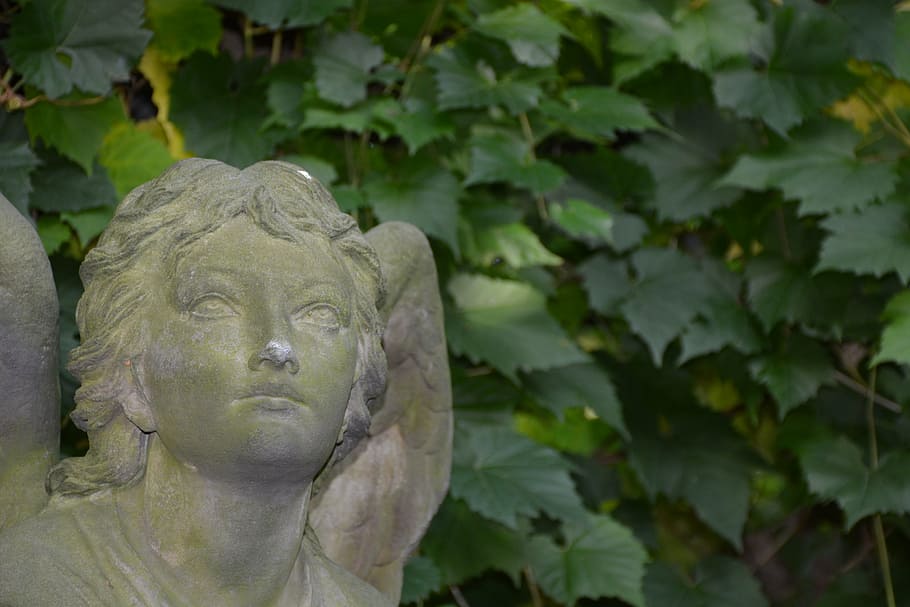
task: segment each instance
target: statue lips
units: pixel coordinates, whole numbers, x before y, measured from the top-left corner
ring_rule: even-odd
[[[255,385],[251,388],[248,394],[235,400],[236,405],[249,404],[256,408],[272,412],[288,412],[296,410],[304,406],[303,401],[294,389],[284,383],[265,383]]]

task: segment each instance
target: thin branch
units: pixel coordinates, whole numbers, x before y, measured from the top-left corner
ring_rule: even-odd
[[[878,554],[883,583],[888,607],[896,607],[890,564],[885,535],[880,513],[873,516],[873,525],[876,549]],[[876,389],[877,371],[877,366],[873,366],[870,375],[869,395],[866,408],[866,419],[869,438],[870,468],[874,471],[879,467],[879,456],[875,417],[875,402],[874,397]]]
[[[533,607],[544,607],[543,599],[530,566],[525,566],[523,569],[524,576],[529,588],[532,600]]]
[[[864,385],[841,371],[834,371],[834,378],[842,385],[850,389],[867,398],[872,398],[876,404],[894,413],[901,413],[903,409],[901,405],[874,392]]]
[[[469,603],[466,600],[460,589],[457,585],[451,585],[449,588],[452,595],[458,607],[471,607]]]
[[[279,28],[273,33],[270,57],[270,65],[275,66],[280,62],[282,50],[283,38],[283,31]]]

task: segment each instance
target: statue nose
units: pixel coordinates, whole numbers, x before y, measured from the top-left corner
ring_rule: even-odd
[[[274,340],[268,342],[262,350],[252,356],[249,361],[249,366],[251,370],[258,370],[263,363],[268,363],[278,368],[287,367],[291,374],[297,374],[300,368],[299,361],[292,347],[288,343]]]

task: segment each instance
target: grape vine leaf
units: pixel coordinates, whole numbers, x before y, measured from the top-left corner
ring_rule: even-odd
[[[755,189],[779,187],[787,197],[800,200],[800,214],[823,213],[856,208],[874,199],[887,197],[894,191],[897,180],[895,165],[890,162],[873,161],[855,156],[855,150],[863,136],[846,123],[830,121],[822,123],[810,123],[793,133],[792,140],[784,148],[760,155],[743,155],[720,183]]]
[[[750,44],[760,26],[755,10],[747,0],[713,1],[683,4],[673,15],[673,37],[675,49],[682,60],[697,69],[710,72],[731,58],[747,55],[750,49]]]
[[[37,220],[36,229],[46,253],[50,256],[57,251],[62,245],[70,239],[71,235],[71,229],[63,222],[59,216],[49,215],[44,215]]]
[[[790,337],[785,350],[754,360],[750,367],[753,377],[767,388],[776,401],[778,408],[778,418],[783,419],[789,411],[813,397],[822,386],[832,381],[834,371],[829,355],[817,342],[798,334]]]
[[[471,159],[470,171],[464,185],[482,184],[503,181],[520,188],[525,188],[536,194],[541,194],[555,189],[561,185],[566,174],[560,167],[546,160],[535,159],[529,144],[514,133],[502,132],[476,132],[470,139]]]
[[[553,369],[538,371],[524,376],[522,381],[537,401],[558,416],[563,417],[567,408],[575,407],[587,407],[594,411],[600,418],[623,436],[629,437],[622,414],[622,407],[612,382],[608,374],[594,363],[583,363]]]
[[[666,346],[687,327],[697,314],[708,312],[713,290],[712,286],[707,282],[698,265],[693,259],[678,251],[669,249],[643,248],[634,253],[631,260],[636,276],[629,292],[619,307],[631,327],[647,344],[655,364],[660,365]]]
[[[160,54],[161,58],[168,62],[176,63],[191,56],[198,49],[214,55],[217,51],[222,35],[221,16],[218,11],[201,0],[146,0],[146,16],[153,33],[152,44]]]
[[[465,108],[485,108],[496,105],[503,105],[513,114],[518,114],[537,106],[541,92],[538,83],[539,77],[519,70],[509,73],[498,74],[491,66],[481,59],[473,61],[463,53],[457,53],[451,49],[446,48],[437,52],[426,61],[435,71],[435,79],[438,91],[439,108],[443,110]]]
[[[129,80],[129,68],[137,61],[151,37],[151,33],[142,29],[144,3],[140,0],[33,0],[23,4],[20,12],[13,17],[9,35],[3,46],[13,68],[29,83],[41,89],[52,99],[59,98],[77,88],[84,92],[105,95],[111,90],[111,81]]]
[[[266,25],[273,29],[278,29],[283,27],[290,28],[313,25],[319,23],[339,9],[350,7],[354,0],[208,0],[217,5],[243,12],[253,20]]]
[[[103,141],[99,157],[99,161],[106,169],[119,197],[123,197],[132,189],[158,176],[174,162],[165,144],[146,131],[141,130],[131,123],[121,123],[112,128]]]
[[[492,223],[487,225],[474,223],[467,229],[462,230],[463,249],[466,258],[480,266],[490,266],[503,262],[514,268],[518,269],[542,265],[560,265],[564,260],[544,247],[536,233],[522,223]]]
[[[185,136],[187,148],[197,155],[217,159],[238,167],[243,168],[268,156],[273,148],[273,140],[269,132],[261,132],[261,127],[267,116],[265,91],[259,82],[261,62],[233,62],[226,54],[215,57],[202,53],[197,53],[180,68],[174,80],[171,92],[172,104],[170,118],[182,131]]]
[[[372,43],[368,37],[358,32],[350,31],[336,34],[328,38],[316,49],[313,59],[316,73],[315,80],[319,96],[347,108],[352,106],[365,99],[367,94],[366,87],[371,78],[371,72],[382,63],[384,53],[382,47]]]
[[[27,209],[29,205],[29,194],[32,190],[30,173],[40,164],[39,158],[31,151],[27,142],[0,141],[0,194],[7,198],[22,214],[27,214]]]
[[[571,605],[583,597],[591,598],[610,597],[618,598],[637,607],[644,607],[645,603],[642,589],[647,552],[631,531],[608,516],[600,515],[588,515],[565,527],[565,542],[560,546],[547,536],[537,535],[530,540],[528,548],[530,563],[534,577],[543,591],[563,604]]]
[[[412,223],[430,235],[439,238],[449,246],[455,254],[459,256],[459,245],[456,230],[458,222],[458,198],[461,192],[458,179],[448,171],[426,158],[417,157],[408,160],[397,166],[393,175],[375,174],[368,178],[363,187],[368,202],[382,221],[406,221]]]
[[[882,320],[885,324],[882,334],[879,352],[874,357],[871,364],[876,365],[882,362],[892,361],[904,364],[910,363],[910,290],[903,290],[890,299],[882,315]]]
[[[396,133],[401,136],[408,148],[409,154],[413,155],[426,144],[441,138],[452,139],[454,135],[455,125],[448,114],[434,111],[433,105],[425,101],[413,98],[405,100],[402,112],[393,117],[393,125]]]
[[[681,576],[666,562],[655,562],[648,567],[644,582],[644,592],[648,606],[676,607],[767,607],[768,603],[762,594],[761,587],[743,562],[727,557],[713,555],[697,565],[691,578]]]
[[[517,531],[483,517],[471,510],[463,501],[454,499],[449,494],[433,519],[426,535],[420,544],[421,552],[430,558],[440,570],[445,585],[458,584],[489,569],[494,569],[504,572],[517,582],[520,571],[526,560],[526,540],[522,531]]]
[[[34,190],[31,197],[30,206],[35,209],[48,212],[74,212],[104,206],[112,207],[118,203],[118,195],[104,167],[96,164],[91,175],[87,176],[75,163],[53,153],[44,155],[43,164],[36,172],[33,177]]]
[[[496,279],[480,275],[458,274],[449,281],[447,289],[455,301],[455,309],[446,314],[446,334],[453,353],[466,356],[475,361],[486,360],[508,377],[515,379],[517,370],[544,369],[588,361],[586,357],[566,335],[547,310],[544,295],[529,284],[516,281]]]
[[[892,200],[883,204],[870,206],[859,211],[827,216],[820,225],[831,233],[823,242],[816,271],[829,269],[846,271],[856,274],[870,274],[880,277],[895,271],[904,284],[910,279],[910,227],[906,204]]]
[[[60,218],[71,226],[78,237],[81,244],[84,248],[96,237],[102,232],[109,223],[114,213],[114,207],[110,206],[106,206],[78,211],[65,211],[60,213]]]
[[[677,364],[681,364],[693,358],[706,354],[720,351],[723,347],[730,346],[745,354],[753,354],[761,348],[761,341],[746,310],[735,301],[727,299],[719,299],[711,303],[710,307],[703,317],[695,320],[684,332],[681,339],[682,351]]]
[[[477,424],[460,424],[456,426],[450,490],[453,497],[464,500],[473,510],[512,529],[518,529],[520,517],[534,517],[543,512],[556,519],[570,520],[583,514],[584,509],[569,475],[570,465],[556,451],[536,443],[506,427],[488,426]]]
[[[408,604],[424,600],[442,585],[442,575],[439,569],[431,559],[423,556],[417,556],[409,559],[404,568],[400,604]]]
[[[805,1],[773,7],[773,18],[761,31],[752,50],[753,64],[735,65],[719,70],[714,77],[714,93],[719,105],[730,108],[742,117],[763,119],[770,127],[782,135],[816,110],[849,92],[855,80],[847,70],[849,36],[843,21],[832,11]]]
[[[724,175],[725,167],[720,156],[720,149],[716,146],[701,145],[689,139],[673,139],[656,135],[645,135],[639,143],[629,146],[625,152],[629,157],[647,166],[651,171],[655,184],[653,204],[662,219],[681,220],[710,214],[713,210],[729,205],[739,197],[740,189],[732,187],[718,187],[717,181]]]
[[[499,39],[508,44],[513,54],[518,61],[529,66],[540,67],[552,65],[559,57],[559,36],[572,36],[560,23],[544,13],[534,5],[523,3],[506,7],[494,12],[482,14],[477,20],[475,29],[483,34]]]
[[[652,128],[658,128],[658,124],[650,114],[647,108],[639,98],[621,92],[611,87],[593,86],[579,86],[566,89],[562,94],[563,102],[548,98],[541,103],[540,110],[546,115],[565,126],[571,134],[579,138],[597,142],[599,138],[612,139],[617,130],[634,132]]]
[[[606,243],[613,244],[613,235],[614,223],[612,215],[604,210],[583,200],[571,198],[563,204],[550,204],[548,208],[552,221],[569,235],[592,244]]]
[[[810,490],[820,497],[836,501],[844,511],[848,530],[860,519],[875,513],[905,514],[910,512],[910,451],[895,451],[885,454],[881,459],[877,468],[871,469],[864,463],[862,450],[844,436],[833,437],[829,436],[808,441],[796,448]]]
[[[588,293],[592,308],[605,315],[612,316],[619,316],[619,305],[627,296],[631,288],[631,282],[626,262],[612,259],[608,255],[601,253],[591,257],[578,266],[578,271],[582,278],[585,289]]]
[[[100,102],[65,106],[45,102],[39,103],[27,109],[25,113],[25,120],[31,139],[40,139],[81,166],[88,175],[92,174],[93,160],[101,148],[104,137],[113,125],[126,119],[122,105],[117,97],[110,97]]]
[[[772,256],[763,256],[750,261],[745,270],[748,287],[748,297],[751,308],[768,332],[780,321],[792,323],[800,322],[812,325],[829,321],[837,327],[845,314],[852,291],[852,282],[847,275],[831,272],[824,272],[814,275],[805,266]]]
[[[746,443],[730,427],[724,417],[697,407],[667,407],[659,408],[660,416],[648,411],[627,411],[626,419],[632,436],[630,447],[630,462],[651,497],[661,493],[671,498],[681,498],[691,503],[699,518],[738,549],[742,548],[742,531],[749,510],[750,482],[755,459]],[[654,386],[646,388],[653,394]]]
[[[608,2],[593,0],[571,0],[571,3],[578,5],[585,9],[605,15],[618,26],[615,33],[610,36],[610,47],[618,56],[614,64],[614,81],[620,84],[637,76],[671,57],[675,51],[672,27],[668,21],[648,3],[638,0],[612,0]]]

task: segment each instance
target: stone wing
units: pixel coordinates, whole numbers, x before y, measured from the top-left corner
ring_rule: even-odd
[[[311,508],[310,521],[327,555],[389,596],[396,605],[399,601],[403,567],[423,534],[448,489],[452,447],[452,400],[441,302],[433,256],[425,237],[418,229],[405,223],[391,222],[376,227],[366,235],[379,254],[387,284],[387,300],[381,312],[387,323],[383,341],[389,368],[385,398],[374,411],[369,436],[335,468],[326,472],[332,478],[326,479]]]
[[[0,194],[0,530],[34,514],[48,502],[43,483],[49,467],[58,459],[59,445],[58,330],[59,308],[49,261],[37,234],[29,221]]]

